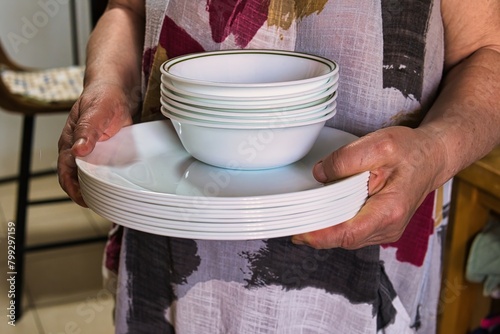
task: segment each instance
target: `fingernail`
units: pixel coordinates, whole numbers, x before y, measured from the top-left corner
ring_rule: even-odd
[[[87,140],[83,138],[81,138],[77,140],[74,144],[74,146],[82,146],[86,144]]]
[[[320,160],[318,163],[317,162],[313,168],[313,174],[317,181],[321,182],[325,182],[327,181],[327,177],[324,171],[323,164],[322,160],[321,162]]]

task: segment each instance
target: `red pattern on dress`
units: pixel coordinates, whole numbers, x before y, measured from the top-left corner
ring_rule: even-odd
[[[428,248],[429,238],[434,233],[434,225],[433,212],[434,208],[435,192],[431,192],[427,196],[422,204],[418,209],[411,219],[403,234],[399,240],[393,243],[382,245],[385,248],[392,247],[397,248],[396,255],[396,259],[401,262],[407,262],[419,267],[423,265]]]

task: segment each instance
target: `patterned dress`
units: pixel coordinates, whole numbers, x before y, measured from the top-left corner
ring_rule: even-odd
[[[128,229],[115,228],[108,246],[106,267],[117,273],[117,307],[115,316],[117,333],[415,333],[434,333],[439,306],[440,270],[450,184],[428,195],[398,242],[351,251],[341,249],[319,250],[292,244],[289,237],[244,241],[215,241],[180,239],[154,235]],[[326,124],[361,136],[375,130],[392,125],[418,126],[436,95],[443,71],[443,29],[439,1],[421,0],[400,2],[389,0],[354,1],[346,0],[210,0],[202,1],[146,0],[146,37],[143,58],[143,81],[144,103],[142,121],[160,118],[159,67],[166,59],[187,53],[224,49],[283,49],[311,53],[333,59],[341,65],[337,115]]]

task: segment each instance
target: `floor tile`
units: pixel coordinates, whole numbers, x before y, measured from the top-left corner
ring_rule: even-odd
[[[59,185],[56,175],[50,175],[34,179],[30,184],[29,189],[30,199],[32,200],[48,198],[54,198],[67,197]],[[11,182],[0,185],[0,206],[7,220],[14,220],[15,214],[15,210],[17,203],[17,182]]]
[[[113,313],[114,303],[111,295],[104,290],[95,290],[75,301],[62,304],[43,306],[36,308],[40,318],[41,326],[45,333],[73,333],[110,334],[114,333],[113,318]]]
[[[27,334],[91,333],[95,334],[114,333],[112,321],[113,299],[109,291],[103,289],[101,267],[104,246],[104,242],[89,244],[27,253],[25,260],[25,277],[23,299],[23,317],[16,322],[16,327],[8,325],[7,312],[0,317],[0,333]],[[28,214],[28,225],[27,244],[36,244],[106,235],[110,226],[109,222],[90,211],[70,202],[30,207]],[[0,270],[7,272],[7,255],[6,239],[8,222],[14,220],[17,188],[15,183],[0,185]],[[55,176],[39,178],[31,184],[30,194],[32,199],[64,196]],[[0,280],[0,309],[7,311],[6,305],[10,302],[8,296],[8,285],[6,280]]]
[[[7,273],[13,272],[13,268],[9,268],[8,266],[17,262],[17,256],[11,259],[7,257],[8,255],[8,245],[7,238],[3,235],[0,239],[0,271],[5,279],[0,280],[0,310],[6,309],[2,306],[10,304],[10,300],[13,299],[8,294],[14,293],[17,289],[15,284],[11,289],[10,282],[7,280],[11,275]],[[22,301],[22,306],[28,306],[32,303],[28,297],[28,293],[24,285],[24,291]],[[18,280],[14,280],[14,283],[18,284]]]
[[[14,326],[9,325],[8,320],[5,319],[8,317],[3,316],[1,317],[0,328],[0,332],[6,334],[44,334],[43,328],[41,332],[38,325],[36,310],[29,310],[24,313],[21,319],[20,319],[14,323]],[[2,306],[2,310],[4,309]]]
[[[40,244],[106,235],[110,224],[96,215],[92,215],[89,209],[83,208],[71,202],[56,203],[29,207],[27,217],[28,221],[27,240],[28,245]],[[37,179],[33,181],[30,190],[31,199],[51,198],[64,197],[65,195],[59,185],[55,174]],[[15,183],[0,185],[0,209],[2,212],[2,221],[14,221],[15,216],[16,194],[16,188]],[[6,230],[4,224],[2,224],[2,231]]]
[[[82,208],[73,203],[60,203],[48,205],[31,207],[28,213],[27,242],[28,245],[35,245],[63,241],[81,239],[100,235],[89,221]]]
[[[26,285],[29,290],[33,300],[33,304],[38,307],[48,304],[62,303],[66,301],[72,301],[76,298],[87,295],[91,291],[99,290],[103,288],[101,266],[104,247],[104,243],[98,243],[51,250],[35,252],[29,254],[26,259]]]
[[[67,196],[60,186],[58,180],[57,175],[53,174],[46,176],[37,178],[32,181],[30,188],[30,199],[38,199],[48,197],[67,197]]]
[[[37,325],[37,317],[36,310],[30,307],[31,303],[29,296],[28,298],[29,292],[25,290],[22,300],[24,310],[21,319],[16,320],[10,318],[10,314],[14,315],[13,311],[7,309],[10,305],[13,298],[8,295],[15,292],[15,285],[12,290],[7,279],[2,279],[0,282],[0,308],[1,312],[0,317],[0,333],[11,333],[16,334],[35,333],[33,334],[39,333]],[[0,269],[3,274],[7,273],[7,263],[4,254],[6,254],[5,239],[0,239],[2,259],[0,261]],[[14,327],[8,323],[14,320]]]

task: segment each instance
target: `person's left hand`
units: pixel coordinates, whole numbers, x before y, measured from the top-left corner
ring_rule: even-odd
[[[295,244],[304,244],[320,249],[340,247],[347,249],[356,249],[366,246],[393,242],[399,239],[410,219],[428,193],[438,187],[437,176],[443,168],[445,159],[441,144],[423,130],[397,126],[376,131],[330,154],[314,166],[313,174],[318,181],[326,183],[365,171],[370,171],[367,201],[357,215],[346,222],[320,230],[291,237]]]

